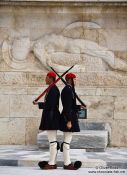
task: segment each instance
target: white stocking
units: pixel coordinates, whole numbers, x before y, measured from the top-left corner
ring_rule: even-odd
[[[56,164],[57,150],[57,141],[56,143],[57,135],[57,130],[47,130],[47,134],[49,143],[50,144],[49,148],[50,152],[50,156],[48,164],[51,165],[55,165]]]
[[[70,156],[70,143],[72,139],[72,132],[64,132],[64,137],[63,150],[64,164],[65,165],[69,165],[71,163]]]

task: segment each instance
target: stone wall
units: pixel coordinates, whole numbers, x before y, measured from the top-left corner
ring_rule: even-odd
[[[41,115],[41,111],[38,110],[37,107],[32,105],[32,101],[45,89],[45,75],[52,65],[58,72],[62,72],[74,63],[76,65],[72,72],[77,72],[77,92],[88,106],[88,120],[84,122],[92,121],[99,122],[101,121],[110,123],[112,131],[111,146],[127,146],[127,61],[127,3],[80,3],[80,5],[73,3],[72,5],[56,3],[55,5],[50,5],[50,3],[40,6],[36,3],[32,6],[29,4],[23,5],[17,4],[1,5],[0,8],[0,91],[0,144],[36,144],[36,138]],[[58,84],[61,89],[64,85],[60,82]]]

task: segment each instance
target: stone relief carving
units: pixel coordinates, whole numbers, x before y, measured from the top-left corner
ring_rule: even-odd
[[[87,22],[81,23],[83,22],[76,22],[66,27],[61,34],[54,34],[46,35],[35,41],[30,41],[29,37],[27,37],[15,38],[13,42],[10,44],[8,40],[4,40],[2,47],[2,53],[4,61],[11,67],[18,70],[23,70],[27,68],[31,64],[29,60],[28,56],[31,51],[34,53],[35,59],[37,58],[40,62],[42,66],[42,68],[49,69],[50,69],[50,65],[51,66],[57,70],[58,72],[62,72],[66,70],[71,65],[75,65],[73,71],[77,72],[94,71],[101,71],[114,70],[127,71],[127,63],[120,59],[115,57],[114,53],[107,48],[99,45],[97,42],[82,38],[82,36],[78,37],[80,38],[66,36],[66,35],[70,29],[75,29],[76,27],[80,27],[83,29],[85,28],[100,29],[100,26],[94,23]]]
[[[30,49],[30,42],[29,38],[26,37],[24,38],[15,39],[12,43],[11,45],[8,40],[6,40],[3,42],[2,49],[2,54],[5,62],[11,67],[15,69],[25,69],[27,65],[27,57],[29,53]]]

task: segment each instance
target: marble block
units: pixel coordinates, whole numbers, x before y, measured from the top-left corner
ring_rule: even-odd
[[[101,131],[97,130],[99,131],[91,130],[82,130],[82,131],[78,133],[74,133],[73,135],[73,139],[71,143],[71,148],[74,149],[105,149],[107,147],[108,141],[108,131]],[[46,131],[44,132],[39,133],[37,139],[37,143],[40,148],[47,148],[49,147],[49,143],[47,139],[47,135]],[[58,132],[58,139],[56,139],[60,142],[63,142],[63,134],[62,132]]]

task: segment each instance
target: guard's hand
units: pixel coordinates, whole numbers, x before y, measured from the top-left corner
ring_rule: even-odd
[[[81,105],[81,109],[87,109],[87,106],[85,106]]]
[[[36,105],[39,103],[35,101],[34,102],[33,100],[33,104]]]
[[[72,128],[72,124],[70,120],[68,123],[67,121],[67,128],[70,129]]]

